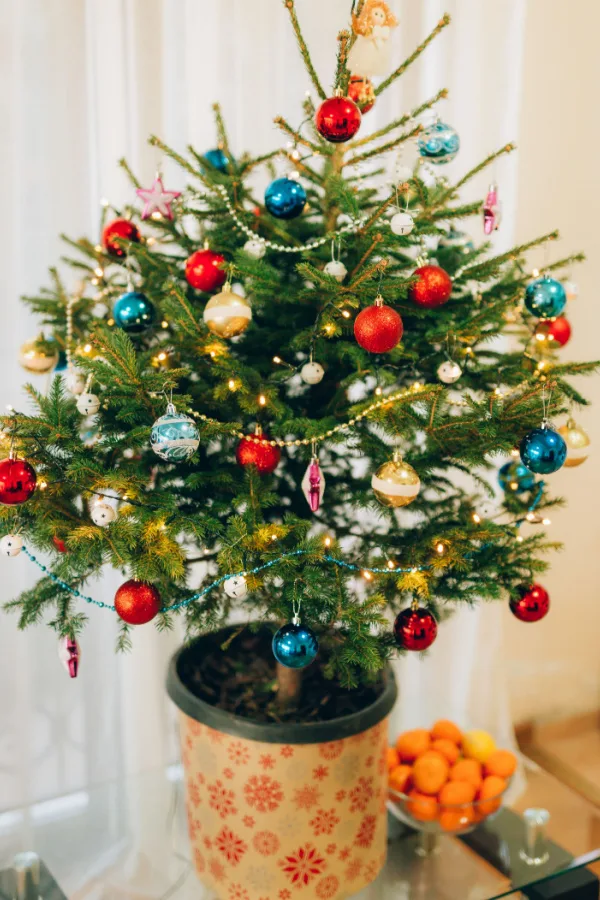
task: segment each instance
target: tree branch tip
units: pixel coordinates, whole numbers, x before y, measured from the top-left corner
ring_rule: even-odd
[[[449,91],[447,88],[442,88],[444,89],[441,89],[438,95],[440,99],[444,99],[448,97]]]
[[[449,25],[451,21],[451,17],[449,13],[445,13],[438,23],[438,27],[443,28]]]

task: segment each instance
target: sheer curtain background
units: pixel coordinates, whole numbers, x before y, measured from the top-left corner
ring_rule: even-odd
[[[98,236],[99,206],[102,196],[119,205],[133,196],[117,161],[124,154],[143,183],[150,182],[161,157],[145,141],[154,132],[181,152],[189,142],[202,151],[216,145],[210,103],[221,102],[234,151],[266,152],[285,140],[272,123],[278,113],[299,124],[302,94],[311,88],[280,0],[57,0],[0,0],[2,134],[0,148],[5,197],[0,233],[2,251],[0,408],[9,403],[23,409],[23,373],[16,360],[19,345],[35,333],[35,324],[17,300],[20,294],[36,292],[64,249],[58,234]],[[144,769],[174,756],[173,727],[163,689],[163,669],[179,637],[158,634],[149,626],[136,631],[132,654],[114,656],[115,627],[111,614],[92,608],[82,644],[83,659],[79,679],[70,682],[58,662],[54,635],[41,626],[20,634],[13,616],[2,615],[0,631],[0,810],[75,790],[127,770]],[[455,20],[393,88],[386,92],[364,121],[365,132],[414,107],[445,85],[450,93],[440,112],[461,134],[462,150],[446,172],[455,179],[507,140],[520,140],[523,59],[526,39],[538,46],[537,19],[526,28],[525,4],[518,0],[483,5],[479,0],[389,0],[401,23],[393,36],[395,61],[404,60],[447,10]],[[413,658],[398,666],[402,696],[393,727],[413,724],[444,714],[490,728],[508,740],[510,724],[502,635],[505,610],[498,607],[460,613],[443,628],[426,665]],[[553,193],[542,220],[521,228],[521,207],[528,180],[515,153],[468,186],[467,199],[483,197],[491,173],[500,183],[505,220],[493,243],[498,250],[560,224],[565,192]],[[332,80],[337,32],[348,23],[350,0],[296,0],[297,12],[323,84]],[[0,561],[5,600],[33,582],[38,571],[23,557]],[[111,598],[120,576],[110,574],[90,591],[97,597]],[[550,167],[528,153],[528,165],[537,165],[536,191],[548,191],[540,180]],[[165,163],[167,186],[181,188],[181,176]],[[529,92],[535,102],[536,72],[529,67]],[[480,222],[468,226],[480,238]],[[532,7],[542,16],[541,1]]]

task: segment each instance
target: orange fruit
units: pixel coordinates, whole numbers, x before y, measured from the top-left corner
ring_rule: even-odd
[[[500,806],[502,801],[500,796],[506,788],[506,781],[498,776],[490,775],[484,779],[479,792],[479,801],[477,805],[478,812],[482,816],[488,816],[495,812]]]
[[[514,753],[508,750],[495,750],[488,758],[485,764],[485,771],[486,775],[494,775],[504,779],[510,778],[514,773],[517,766],[517,759]]]
[[[431,741],[430,736],[428,731],[424,729],[414,729],[405,732],[398,737],[396,744],[396,748],[400,757],[401,762],[412,762],[419,756],[429,749]]]
[[[433,797],[424,795],[413,789],[409,794],[410,800],[406,805],[407,812],[419,821],[431,821],[435,820],[437,816],[438,806],[436,801]]]
[[[438,720],[433,726],[431,730],[431,735],[432,739],[448,739],[460,747],[462,740],[462,732],[451,720]]]
[[[439,794],[439,804],[446,805],[471,804],[475,798],[477,792],[474,785],[465,781],[450,781],[444,785]],[[469,807],[464,808],[469,812]]]
[[[414,764],[412,772],[413,782],[417,791],[430,795],[434,795],[439,792],[448,779],[449,769],[449,765],[447,759],[439,753],[435,751],[429,751],[418,757]]]
[[[490,734],[482,730],[472,730],[464,733],[462,741],[462,746],[464,757],[475,759],[484,764],[496,749],[496,745],[494,740]]]
[[[411,767],[406,765],[398,765],[389,773],[389,786],[391,790],[406,794],[408,783],[410,779],[412,771]]]
[[[473,759],[460,759],[450,769],[449,777],[451,781],[463,781],[473,785],[477,791],[482,783],[482,768],[480,763]]]
[[[442,829],[449,832],[457,832],[470,826],[474,821],[474,817],[471,810],[468,806],[467,808],[449,809],[442,810],[439,817],[439,822]]]
[[[399,756],[397,750],[393,747],[388,747],[386,756],[387,762],[387,767],[388,771],[392,770],[400,764]]]
[[[431,750],[441,753],[447,760],[450,765],[453,765],[457,760],[459,756],[459,749],[454,742],[446,738],[432,740],[431,746]]]

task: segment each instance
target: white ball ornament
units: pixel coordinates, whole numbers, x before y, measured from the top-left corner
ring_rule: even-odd
[[[245,253],[250,257],[257,260],[263,258],[266,252],[266,247],[264,241],[253,238],[248,239],[243,248]]]
[[[94,505],[91,510],[91,516],[93,523],[101,527],[105,527],[114,522],[117,516],[116,510],[108,504],[100,502]]]
[[[248,594],[248,589],[246,579],[244,575],[238,575],[228,578],[223,585],[226,595],[233,599],[242,599]]]
[[[91,393],[84,392],[79,397],[76,404],[79,412],[85,416],[94,415],[99,411],[100,405],[100,400],[97,395]]]
[[[85,389],[86,377],[82,372],[72,369],[67,374],[65,379],[67,388],[70,393],[74,395],[78,395],[83,393]]]
[[[342,282],[347,274],[347,268],[340,260],[330,260],[323,269],[325,273],[335,278],[338,282]]]
[[[462,376],[462,368],[455,361],[446,360],[437,368],[437,374],[440,381],[446,384],[453,384]]]
[[[317,362],[312,361],[304,364],[300,372],[301,377],[304,382],[308,384],[313,385],[320,383],[324,376],[324,368]]]
[[[0,553],[5,556],[12,557],[19,555],[24,546],[24,542],[22,536],[18,534],[6,534],[0,541]]]
[[[393,233],[400,236],[404,236],[410,234],[414,227],[414,221],[411,215],[405,212],[398,212],[390,219],[390,226]]]

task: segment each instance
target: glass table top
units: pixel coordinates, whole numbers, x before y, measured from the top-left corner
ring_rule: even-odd
[[[70,900],[212,900],[214,895],[198,883],[192,867],[187,839],[184,794],[180,768],[174,767],[116,781],[0,815],[0,868],[9,867],[15,853],[35,849]],[[527,788],[518,801],[463,839],[442,835],[424,856],[421,836],[391,819],[388,863],[376,882],[356,895],[357,900],[489,900],[502,897],[518,897],[519,889],[574,868],[589,866],[600,875],[593,862],[600,859],[600,810],[533,764],[527,764]],[[547,828],[549,859],[541,865],[528,865],[519,855],[525,844],[525,828],[521,813],[527,807],[543,807],[551,813]]]

